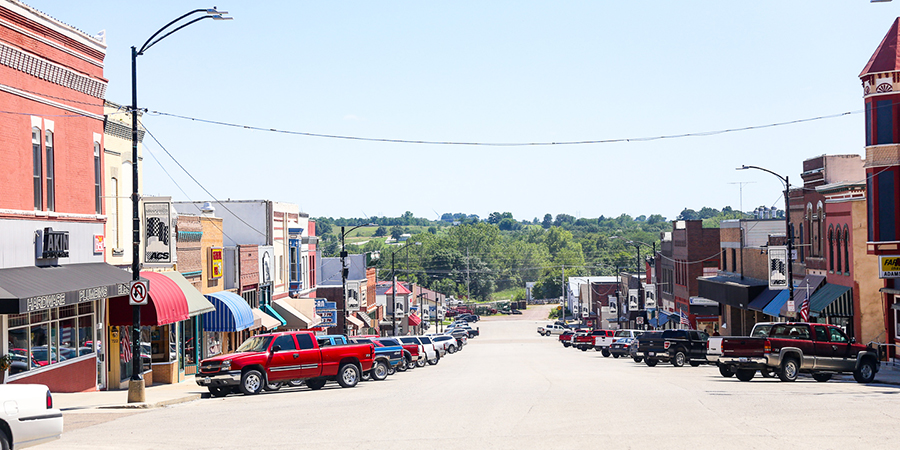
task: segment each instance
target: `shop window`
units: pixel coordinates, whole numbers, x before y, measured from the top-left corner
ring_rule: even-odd
[[[45,134],[46,173],[47,210],[51,211],[55,211],[55,181],[54,174],[55,170],[54,145],[54,133],[48,129]]]
[[[892,101],[889,100],[876,101],[876,136],[875,134],[876,145],[887,144],[892,143],[893,139]]]
[[[120,380],[124,381],[132,378],[132,361],[135,355],[133,347],[132,327],[128,326],[118,326],[119,334],[120,356]],[[140,339],[140,347],[138,350],[138,356],[141,360],[142,371],[146,372],[151,368],[151,356],[150,327],[145,326],[141,328]]]
[[[94,142],[94,149],[93,151],[94,159],[95,203],[96,214],[102,214],[102,195],[101,191],[102,177],[100,154],[100,146],[99,142]]]
[[[51,365],[64,361],[88,355],[94,352],[93,337],[93,313],[92,302],[87,302],[84,309],[74,305],[33,312],[29,314],[13,314],[8,317],[10,353],[14,360],[10,375]],[[79,315],[83,310],[86,315]]]
[[[878,241],[891,241],[895,240],[895,186],[894,173],[891,169],[877,174],[878,194],[878,219]]]
[[[34,203],[34,210],[43,210],[42,181],[43,171],[42,160],[41,137],[41,130],[36,127],[32,127],[32,145],[33,167],[33,181]]]

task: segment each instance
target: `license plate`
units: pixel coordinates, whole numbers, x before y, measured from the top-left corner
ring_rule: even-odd
[[[211,383],[211,378],[209,377],[205,377],[204,380],[205,383]]]
[[[653,352],[648,352],[648,356],[655,356],[655,353]]]
[[[747,362],[750,360],[746,357],[740,357],[739,360],[741,362]]]

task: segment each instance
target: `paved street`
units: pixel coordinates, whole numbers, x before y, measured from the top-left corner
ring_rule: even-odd
[[[366,382],[353,389],[342,389],[332,384],[317,393],[303,388],[258,395],[208,399],[137,413],[122,414],[110,421],[65,432],[61,440],[40,448],[321,448],[325,449],[424,448],[520,449],[525,448],[652,448],[657,449],[726,448],[897,448],[900,443],[895,427],[900,419],[900,387],[891,385],[860,385],[851,381],[814,382],[806,377],[792,384],[758,378],[748,383],[720,377],[714,367],[680,368],[664,365],[652,368],[623,359],[603,358],[599,353],[565,349],[553,338],[539,337],[534,328],[545,321],[510,316],[478,322],[482,333],[462,352],[443,359],[439,364],[399,374],[381,382]],[[88,412],[65,415],[69,421]]]

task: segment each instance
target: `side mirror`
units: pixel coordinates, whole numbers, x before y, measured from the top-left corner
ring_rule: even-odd
[[[276,352],[281,351],[281,346],[279,345],[273,345],[271,349],[272,354],[273,353]]]
[[[857,342],[855,338],[856,337],[852,337],[850,340],[851,345],[852,344],[855,344]]]

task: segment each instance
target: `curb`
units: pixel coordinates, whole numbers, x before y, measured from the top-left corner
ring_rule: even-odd
[[[111,405],[106,405],[98,406],[92,409],[148,409],[164,407],[198,400],[201,398],[201,394],[191,394],[186,396],[165,400],[153,403],[140,402],[142,403],[131,403]]]

